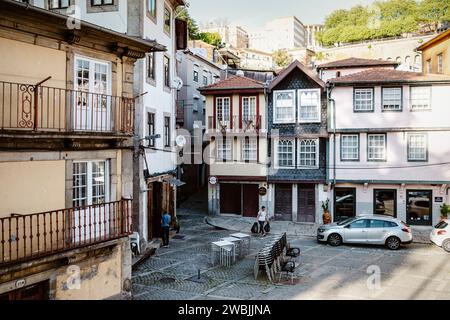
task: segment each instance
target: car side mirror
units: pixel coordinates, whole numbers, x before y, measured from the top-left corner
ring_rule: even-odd
[[[351,228],[351,227],[350,223],[349,225],[347,225],[343,228]]]

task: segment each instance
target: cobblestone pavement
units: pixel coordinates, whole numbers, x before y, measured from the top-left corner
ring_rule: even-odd
[[[140,265],[133,275],[133,300],[208,300],[222,299],[226,300],[241,299],[247,300],[322,299],[450,299],[450,255],[441,249],[431,245],[417,244],[406,246],[398,251],[390,251],[382,247],[352,246],[343,246],[336,248],[317,243],[314,238],[296,235],[287,235],[292,246],[300,247],[302,253],[298,260],[299,264],[294,273],[294,284],[288,279],[281,279],[280,283],[271,284],[262,272],[255,281],[253,270],[256,253],[269,238],[252,236],[250,254],[230,268],[210,265],[210,243],[230,235],[230,231],[218,229],[205,223],[205,215],[180,215],[182,230],[176,239],[171,239],[169,248],[159,248],[156,254]],[[367,282],[372,274],[367,271],[380,269],[380,282],[370,282],[373,288],[369,289]],[[199,281],[197,277],[199,269],[201,274]]]

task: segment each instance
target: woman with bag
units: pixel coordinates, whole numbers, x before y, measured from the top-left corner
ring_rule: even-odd
[[[260,233],[264,236],[266,235],[264,229],[264,225],[267,221],[268,223],[268,217],[267,212],[265,206],[262,206],[260,211],[258,212],[257,219],[258,222],[260,227]]]

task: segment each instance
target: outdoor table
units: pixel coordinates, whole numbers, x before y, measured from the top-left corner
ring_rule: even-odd
[[[227,241],[215,241],[217,242],[212,242],[211,251],[211,261],[213,265],[216,265],[218,261],[222,266],[230,267],[233,262],[234,264],[235,254],[235,250],[236,246],[234,243]]]
[[[240,238],[232,237],[228,237],[220,239],[223,241],[228,241],[234,244],[235,244],[235,260],[242,257],[242,250],[243,240],[239,239]]]
[[[240,253],[242,257],[244,257],[249,254],[250,250],[251,240],[251,236],[247,234],[241,233],[233,233],[235,234],[231,234],[230,237],[234,237],[242,240],[243,242],[242,246],[241,247],[241,251]]]

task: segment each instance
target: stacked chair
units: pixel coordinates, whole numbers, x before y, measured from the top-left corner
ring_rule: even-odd
[[[267,239],[267,243],[258,253],[255,261],[254,270],[255,281],[256,280],[260,271],[265,271],[270,282],[273,283],[276,274],[279,273],[279,282],[282,274],[291,275],[291,283],[293,283],[293,275],[296,265],[295,259],[300,255],[300,248],[291,248],[287,241],[286,232],[282,236],[274,236]]]

